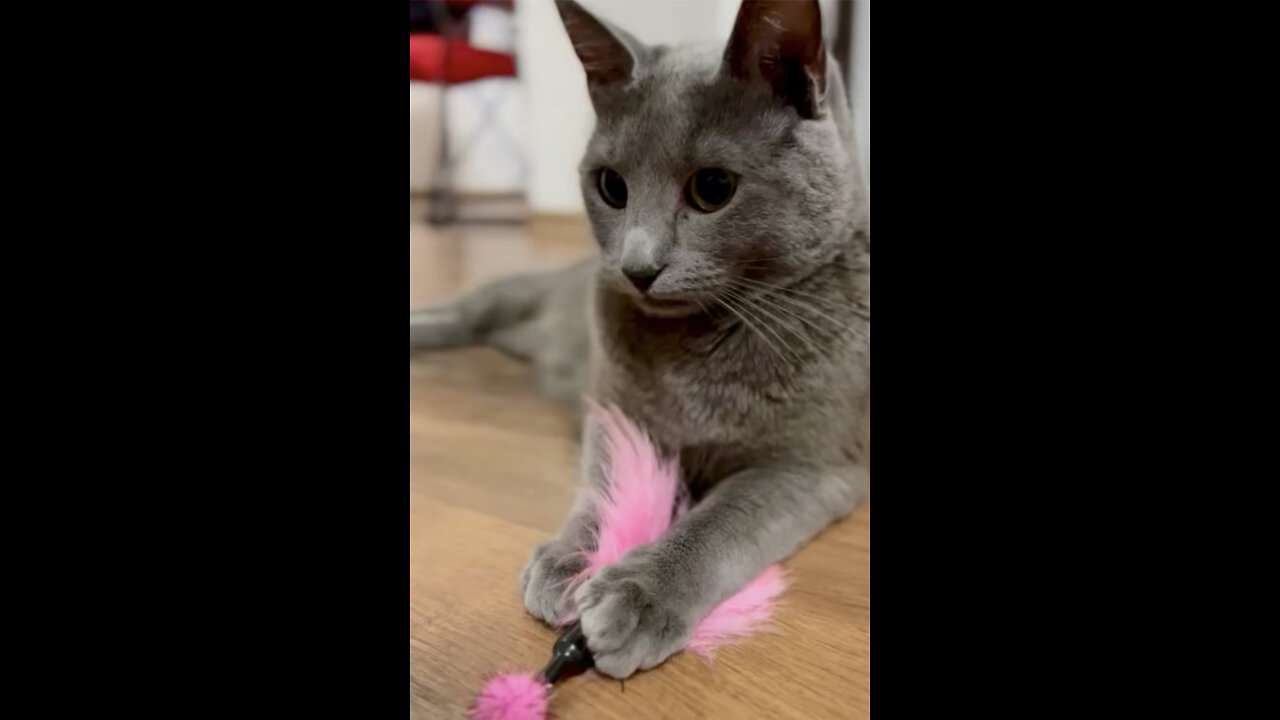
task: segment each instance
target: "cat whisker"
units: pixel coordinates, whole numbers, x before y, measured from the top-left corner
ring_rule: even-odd
[[[761,309],[750,303],[749,299],[737,293],[729,291],[739,310],[755,319],[756,326],[774,337],[791,358],[798,362],[804,360],[801,355],[770,323],[763,315]]]
[[[808,336],[797,327],[772,313],[763,305],[744,295],[733,290],[727,290],[736,299],[743,303],[752,307],[758,312],[773,320],[779,326],[800,340],[809,350],[813,355],[820,355],[821,353]]]
[[[848,329],[850,324],[848,320],[842,321],[824,312],[813,304],[785,294],[785,288],[776,288],[764,291],[771,294],[756,296],[759,301],[799,319],[814,329],[824,333],[841,332]],[[730,285],[741,290],[758,290],[751,286],[735,282]],[[816,323],[816,319],[821,319],[831,323],[831,327],[825,327]],[[791,307],[783,306],[779,301],[786,301]],[[810,313],[812,317],[801,313]]]
[[[753,332],[765,342],[781,360],[786,361],[786,357],[783,355],[781,350],[754,324],[749,320],[745,314],[737,309],[722,297],[717,296],[713,299],[719,304],[727,309],[741,320],[746,328]]]
[[[843,323],[807,305],[796,303],[800,309],[816,315],[816,319],[803,314],[795,309],[781,304],[775,300],[780,299],[791,300],[787,298],[772,298],[768,296],[756,296],[756,302],[760,305],[774,309],[798,320],[811,328],[817,333],[824,337],[841,334],[847,329],[847,323]],[[829,321],[830,325],[820,324],[817,319],[823,319]]]
[[[840,304],[830,298],[820,296],[805,292],[786,286],[774,283],[767,282],[752,278],[738,277],[732,279],[735,281],[750,284],[766,290],[774,291],[794,296],[799,296],[811,299],[830,307],[843,307]]]
[[[766,264],[777,261],[786,260],[791,256],[781,255],[783,256],[765,257],[754,257],[747,260],[729,263],[730,266],[738,267],[748,265]]]
[[[838,311],[851,309],[856,316],[869,321],[869,311],[855,302],[847,304],[841,304],[826,298],[808,293],[784,286],[748,278],[738,277],[730,281],[750,284],[761,289],[778,293],[780,297],[800,307],[811,310],[843,326],[844,322],[838,321],[822,312],[814,304],[797,299],[800,297],[807,298],[823,306]]]

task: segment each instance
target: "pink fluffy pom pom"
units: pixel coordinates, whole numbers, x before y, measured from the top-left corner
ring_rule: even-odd
[[[548,689],[544,682],[537,676],[525,674],[497,675],[487,683],[469,714],[470,720],[546,720],[549,702]]]

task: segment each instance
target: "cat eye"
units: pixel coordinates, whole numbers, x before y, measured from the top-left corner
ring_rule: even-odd
[[[612,207],[620,209],[626,207],[628,196],[627,186],[623,178],[615,171],[609,168],[604,168],[598,174],[598,189],[603,200]]]
[[[722,169],[704,169],[696,173],[690,180],[686,190],[686,198],[690,205],[706,213],[718,211],[728,204],[735,194],[737,185],[737,176]]]

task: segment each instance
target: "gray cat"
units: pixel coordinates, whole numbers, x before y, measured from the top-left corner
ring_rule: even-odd
[[[450,307],[411,314],[411,349],[485,343],[536,362],[547,393],[571,401],[584,389],[598,401],[615,404],[651,433],[663,450],[680,455],[684,482],[696,505],[660,542],[634,550],[579,588],[573,596],[599,670],[620,679],[656,666],[684,645],[697,621],[768,565],[784,559],[870,496],[870,209],[857,177],[852,126],[839,69],[824,48],[819,7],[815,0],[746,0],[727,47],[647,47],[567,0],[557,4],[585,72],[599,122],[581,165],[582,187],[599,252],[594,261],[551,275],[521,277],[495,284]],[[528,612],[547,622],[561,616],[563,585],[583,568],[578,551],[596,522],[584,491],[557,536],[536,549],[519,579]],[[589,423],[584,432],[583,486],[599,483],[600,439]]]

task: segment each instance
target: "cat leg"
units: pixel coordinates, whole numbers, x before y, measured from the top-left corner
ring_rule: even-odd
[[[633,549],[621,561],[604,569],[575,592],[575,599],[598,672],[625,679],[639,670],[650,670],[687,645],[696,624],[717,605],[738,591],[766,567],[790,556],[832,522],[849,513],[862,499],[862,487],[869,487],[869,473],[861,466],[833,467],[774,466],[749,469],[722,481],[659,542]]]
[[[529,361],[538,357],[539,352],[548,340],[537,321],[528,321],[523,323],[497,329],[491,333],[487,339],[488,345],[515,359]]]
[[[440,349],[467,346],[473,344],[473,330],[465,320],[462,312],[456,305],[415,311],[411,311],[410,328],[410,339],[411,351],[426,349]]]
[[[484,286],[453,303],[414,311],[410,315],[411,352],[415,350],[439,349],[483,345],[495,333],[529,321],[535,317],[553,286],[553,273],[539,275],[524,275],[507,278]]]
[[[571,584],[587,568],[584,552],[594,549],[598,522],[594,507],[599,488],[604,487],[605,452],[602,432],[595,422],[587,421],[584,426],[583,449],[580,482],[573,506],[566,520],[553,538],[534,549],[530,558],[519,575],[519,588],[528,612],[539,619],[555,625],[570,609],[573,596]]]

